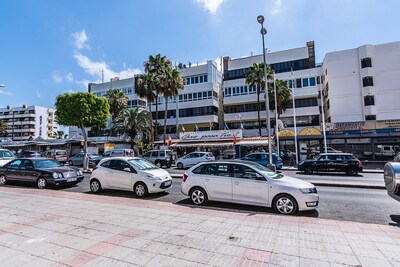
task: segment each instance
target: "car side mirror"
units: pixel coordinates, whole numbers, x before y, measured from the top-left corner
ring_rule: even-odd
[[[123,169],[125,170],[123,171],[128,172],[132,172],[132,170],[128,167],[127,167]]]
[[[265,177],[257,173],[256,176],[256,180],[262,180],[260,181],[265,180]]]

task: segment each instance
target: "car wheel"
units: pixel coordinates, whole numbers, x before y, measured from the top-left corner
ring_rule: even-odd
[[[346,172],[347,175],[355,176],[359,173],[358,172],[357,170],[353,168],[349,168]]]
[[[139,182],[137,183],[136,183],[134,187],[134,191],[136,195],[137,196],[141,198],[146,196],[148,194],[148,190],[146,185],[144,183],[140,182]]]
[[[158,168],[162,168],[162,163],[160,161],[156,161],[155,164]]]
[[[192,190],[191,191],[190,195],[192,202],[196,205],[204,205],[208,200],[208,198],[206,192],[201,188],[196,188]]]
[[[297,203],[294,198],[289,195],[283,194],[285,195],[280,195],[275,198],[273,205],[275,210],[280,213],[283,214],[287,215],[291,215],[296,213],[298,208],[297,205]]]
[[[72,161],[70,161],[68,162],[69,166],[74,166]]]
[[[313,173],[313,171],[312,167],[305,167],[304,172],[305,174],[309,175]]]
[[[180,161],[177,165],[178,169],[183,169],[184,168],[182,163]]]
[[[41,177],[37,180],[37,186],[39,189],[43,189],[46,188],[47,184],[47,182],[45,178]]]
[[[5,175],[3,174],[1,175],[0,176],[0,185],[4,185],[7,184],[7,180]]]
[[[100,182],[96,179],[92,179],[90,182],[90,188],[91,192],[96,193],[97,193],[101,192],[102,188]]]

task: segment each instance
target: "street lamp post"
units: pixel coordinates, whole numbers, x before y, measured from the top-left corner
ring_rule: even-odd
[[[257,18],[258,23],[262,24],[261,25],[261,30],[260,32],[262,36],[263,52],[264,73],[265,87],[266,110],[267,117],[267,121],[268,141],[268,147],[269,161],[268,168],[274,171],[276,171],[276,166],[273,164],[272,159],[272,147],[270,135],[271,133],[270,119],[269,108],[269,99],[267,82],[268,82],[267,78],[266,65],[265,41],[265,35],[267,34],[267,30],[265,29],[263,25],[264,21],[264,17],[260,14]]]
[[[275,132],[277,143],[276,148],[277,152],[277,156],[280,157],[280,151],[279,136],[279,132],[278,115],[277,98],[276,81],[275,75],[275,71],[273,71],[273,75],[274,89],[274,97],[275,103],[274,101],[275,107]]]
[[[323,131],[324,145],[324,152],[327,153],[327,143],[326,134],[325,121],[324,106],[323,89],[322,79],[322,75],[319,74],[318,77],[319,77],[320,85],[320,90],[321,104],[322,122]]]

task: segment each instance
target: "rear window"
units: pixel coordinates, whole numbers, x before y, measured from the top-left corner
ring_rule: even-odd
[[[15,157],[11,152],[7,151],[0,151],[0,158],[15,158]]]
[[[199,167],[195,168],[192,172],[196,174],[202,174],[204,170],[207,165],[200,165]]]
[[[67,155],[67,152],[65,151],[56,151],[56,153],[54,154],[59,155]]]

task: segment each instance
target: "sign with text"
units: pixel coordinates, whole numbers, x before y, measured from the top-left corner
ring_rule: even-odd
[[[205,140],[226,139],[233,139],[234,135],[237,138],[242,138],[242,130],[240,129],[236,129],[232,130],[227,130],[207,131],[187,132],[181,132],[179,136],[180,140],[184,140],[188,141],[193,140]]]

